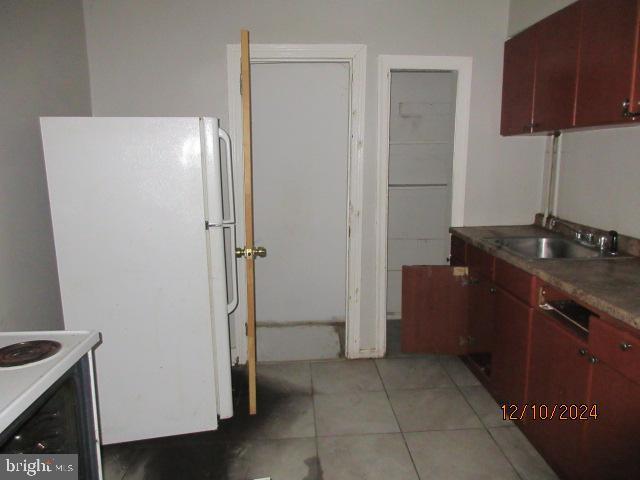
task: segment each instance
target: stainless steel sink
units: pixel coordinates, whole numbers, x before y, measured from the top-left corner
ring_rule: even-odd
[[[496,246],[507,250],[520,256],[531,259],[591,259],[618,258],[623,255],[612,254],[608,252],[602,252],[598,249],[583,245],[577,242],[560,237],[507,237],[488,239]]]

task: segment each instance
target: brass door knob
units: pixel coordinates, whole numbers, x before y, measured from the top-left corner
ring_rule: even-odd
[[[236,247],[235,254],[237,258],[251,258],[255,256],[260,257],[267,257],[267,251],[265,247],[255,247],[253,248],[249,247]]]

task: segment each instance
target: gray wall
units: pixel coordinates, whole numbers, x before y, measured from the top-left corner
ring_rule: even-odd
[[[0,70],[0,182],[0,331],[5,331],[62,328],[62,317],[38,118],[44,115],[86,115],[91,114],[87,56],[84,33],[82,5],[81,0],[3,0],[0,4],[0,56],[2,63]]]
[[[596,129],[578,132],[568,132],[563,134],[562,145],[562,155],[558,187],[558,205],[557,214],[566,219],[604,229],[616,229],[622,233],[640,238],[640,222],[638,222],[638,210],[640,206],[640,164],[637,157],[640,150],[640,128],[634,126]],[[511,0],[509,31],[514,32],[522,30],[539,20],[573,2],[565,0]],[[539,138],[537,142],[543,143],[545,139]]]
[[[563,135],[562,156],[560,167],[557,214],[562,218],[607,230],[613,229],[640,239],[640,128],[635,126],[599,130],[567,133]]]
[[[510,0],[508,35],[511,36],[525,29],[536,22],[576,1],[577,0]]]
[[[364,43],[368,49],[367,72],[363,235],[364,239],[363,254],[362,327],[361,348],[373,346],[375,291],[375,203],[376,198],[377,64],[379,54],[411,54],[472,56],[474,60],[472,89],[465,221],[467,225],[530,223],[539,206],[544,148],[537,139],[503,139],[498,134],[502,75],[503,43],[507,35],[508,0],[413,0],[391,1],[243,0],[227,1],[193,0],[177,2],[173,0],[84,0],[93,108],[95,115],[213,115],[221,117],[223,125],[227,124],[226,44],[238,43],[241,26],[250,29],[254,43]]]

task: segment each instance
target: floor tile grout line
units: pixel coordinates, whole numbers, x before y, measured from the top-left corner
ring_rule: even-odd
[[[379,376],[382,383],[385,394],[391,410],[397,425],[403,441],[403,443],[408,454],[413,467],[415,472],[418,479],[420,479],[420,475],[418,470],[414,459],[410,449],[408,445],[407,440],[401,426],[396,413],[394,409],[388,392],[387,387],[381,374],[377,363],[374,359],[374,364]]]
[[[489,435],[493,442],[512,467],[518,477],[522,480],[527,480],[526,476],[522,475],[513,463],[505,451],[492,434],[490,428],[518,428],[516,424],[513,422],[507,425],[490,427],[485,424],[477,411],[471,404],[462,390],[462,387],[481,387],[486,390],[486,387],[481,383],[477,385],[470,385],[460,386],[454,380],[454,385],[458,388],[461,394],[479,419],[484,429]],[[452,377],[447,370],[443,367],[445,371],[453,381]],[[470,371],[466,365],[463,366]]]
[[[316,459],[318,471],[318,477],[322,478],[321,470],[322,471],[321,461],[319,453],[319,443],[318,428],[316,411],[315,398],[315,393],[313,379],[313,374],[312,363],[308,362],[309,373],[310,385],[312,404],[313,415],[314,421],[314,439],[316,455]]]
[[[465,385],[460,387],[461,394],[466,398],[467,402],[476,415],[480,420],[483,425],[487,430],[491,428],[503,428],[515,425],[512,423],[507,423],[507,421],[503,421],[508,425],[499,425],[491,426],[486,424],[483,419],[480,412],[473,405],[469,399],[468,401],[467,395],[464,391],[464,389],[473,388],[482,388],[490,397],[492,402],[496,402],[495,401],[484,385]],[[497,401],[495,406],[498,406]]]
[[[142,454],[142,450],[144,447],[140,448],[137,448],[135,454],[134,454],[132,459],[128,462],[127,463],[122,476],[121,476],[120,480],[125,480],[135,460]]]
[[[319,435],[318,438],[346,437],[368,436],[387,435],[393,435],[405,433],[410,434],[420,433],[441,432],[459,431],[480,430],[484,430],[484,428],[468,427],[462,427],[458,428],[440,428],[415,430],[406,431],[404,432],[400,429],[396,431],[378,432],[356,433],[345,433],[326,435]],[[311,438],[310,436],[305,438]]]
[[[451,379],[454,383],[460,393],[470,408],[478,418],[483,429],[511,467],[518,478],[522,480],[528,480],[522,477],[520,473],[501,447],[496,441],[492,435],[489,429],[482,420],[480,416],[473,407],[466,396],[462,390],[461,386],[456,383],[453,378],[447,370],[443,367],[446,373]],[[468,367],[463,364],[465,368],[470,371]],[[480,386],[484,387],[480,382]]]
[[[519,471],[505,452],[505,451],[502,447],[497,441],[493,435],[490,429],[487,429],[489,435],[494,443],[500,451],[505,457],[516,473],[517,476],[522,480],[527,480],[527,478],[522,474]],[[514,428],[518,428],[516,427],[514,426]]]

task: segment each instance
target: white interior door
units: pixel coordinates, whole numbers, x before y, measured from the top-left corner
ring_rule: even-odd
[[[255,228],[256,244],[267,246],[269,254],[256,270],[258,324],[277,323],[284,325],[311,323],[344,322],[346,306],[347,192],[349,135],[349,100],[350,88],[349,65],[345,63],[256,63],[252,64],[252,92]],[[280,328],[277,335],[269,335],[264,331],[259,331],[259,359],[289,349],[293,340]],[[307,337],[301,331],[296,338],[298,349],[309,354],[318,344],[311,329]]]
[[[42,120],[42,133],[65,326],[69,330],[100,330],[104,343],[95,351],[101,426],[104,444],[214,429],[217,425],[214,343],[207,262],[200,126],[197,118],[48,118]]]

